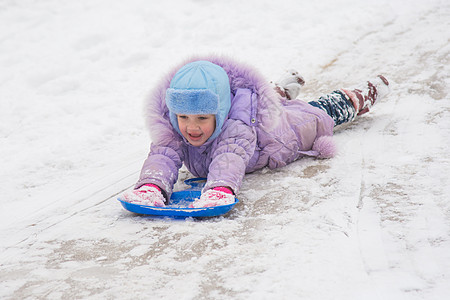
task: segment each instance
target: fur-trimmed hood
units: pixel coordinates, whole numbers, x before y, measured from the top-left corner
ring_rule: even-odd
[[[146,122],[149,129],[152,141],[157,142],[161,142],[165,135],[164,133],[170,125],[170,121],[169,110],[165,102],[166,92],[170,85],[170,83],[177,71],[187,64],[196,61],[208,61],[223,68],[227,74],[230,82],[230,88],[232,95],[240,88],[249,89],[258,96],[256,119],[257,126],[267,131],[274,127],[278,124],[280,118],[281,104],[282,99],[273,89],[265,78],[254,68],[236,60],[223,56],[197,56],[186,60],[172,69],[157,85],[151,94],[147,99],[145,108],[146,114]],[[165,120],[160,120],[163,115]]]

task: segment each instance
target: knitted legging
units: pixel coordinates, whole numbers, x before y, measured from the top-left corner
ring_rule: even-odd
[[[342,91],[336,90],[329,94],[322,96],[318,100],[310,101],[309,104],[313,106],[317,107],[325,111],[334,120],[335,126],[337,126],[344,123],[353,121],[357,114],[355,109],[350,101]]]

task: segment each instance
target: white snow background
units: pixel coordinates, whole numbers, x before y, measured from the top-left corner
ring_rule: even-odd
[[[287,1],[153,1],[135,0],[25,1],[1,0],[0,7],[0,299],[393,299],[448,299],[450,292],[450,111],[449,79],[450,69],[450,3],[446,0],[405,0],[353,1],[349,0]],[[392,92],[368,114],[336,133],[339,155],[330,160],[302,159],[280,170],[262,170],[246,176],[236,207],[226,216],[207,219],[172,220],[140,216],[124,210],[116,199],[121,192],[133,187],[150,144],[142,109],[146,95],[168,70],[193,54],[226,54],[258,68],[270,80],[277,80],[285,69],[297,68],[307,81],[300,98],[310,101],[334,89],[353,85],[381,73],[391,80]],[[184,168],[179,182],[192,176]]]

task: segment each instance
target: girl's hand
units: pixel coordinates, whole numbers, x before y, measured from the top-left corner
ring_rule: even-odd
[[[231,204],[235,202],[235,197],[233,193],[229,188],[223,187],[217,187],[207,191],[202,194],[200,198],[192,203],[190,207],[192,208],[196,208],[211,207]]]
[[[160,188],[153,184],[145,184],[136,190],[130,191],[123,193],[121,198],[125,201],[131,203],[141,205],[151,206],[164,207],[165,205],[165,199],[161,192]]]

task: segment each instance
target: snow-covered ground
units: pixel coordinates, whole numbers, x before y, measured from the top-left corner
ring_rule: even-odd
[[[383,0],[253,1],[231,0],[151,1],[139,0],[22,1],[0,0],[0,299],[71,299],[75,298],[166,299],[446,299],[450,293],[450,3],[446,0]],[[241,201],[227,216],[203,220],[157,219],[135,215],[123,209],[115,199],[118,194],[134,185],[150,144],[142,112],[144,97],[167,70],[193,54],[223,53],[259,68],[268,80],[277,79],[286,68],[297,68],[307,81],[300,98],[310,100],[336,88],[352,85],[382,72],[392,81],[392,93],[374,108],[372,112],[335,134],[340,150],[338,157],[328,160],[303,159],[277,171],[265,169],[247,176],[239,197]],[[183,169],[180,180],[191,176]]]

